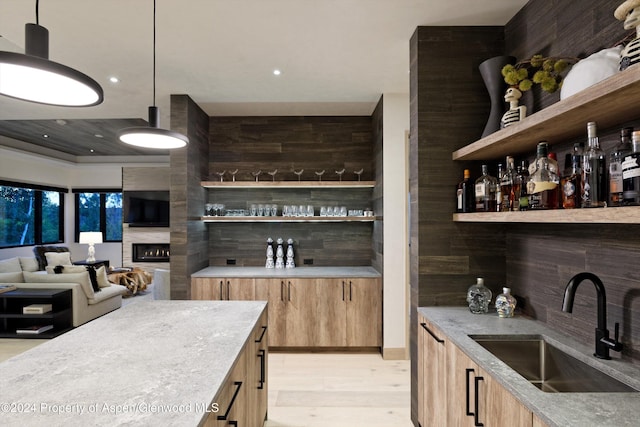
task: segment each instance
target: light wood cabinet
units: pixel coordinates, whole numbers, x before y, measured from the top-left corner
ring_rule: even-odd
[[[423,350],[419,356],[418,366],[419,380],[419,391],[418,395],[419,403],[418,413],[419,421],[422,427],[453,425],[448,423],[447,380],[447,358],[444,334],[421,316],[419,316],[418,342]]]
[[[191,291],[192,299],[197,300],[255,300],[255,296],[254,279],[240,278],[191,278]]]
[[[382,295],[381,280],[378,278],[351,278],[342,280],[345,291],[346,319],[346,345],[356,347],[382,347]]]
[[[262,426],[267,416],[267,360],[268,354],[267,345],[268,341],[267,312],[265,311],[257,323],[243,349],[237,359],[230,373],[213,403],[217,403],[217,412],[210,406],[210,412],[204,425],[208,427],[220,427],[232,425],[243,426]]]

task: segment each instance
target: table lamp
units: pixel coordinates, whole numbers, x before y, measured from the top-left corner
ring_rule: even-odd
[[[87,262],[95,262],[95,250],[94,245],[103,243],[102,232],[80,232],[79,237],[79,244],[89,244]]]

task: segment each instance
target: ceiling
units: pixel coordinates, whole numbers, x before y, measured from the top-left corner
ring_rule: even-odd
[[[409,93],[409,40],[416,27],[422,25],[504,25],[525,4],[524,0],[157,0],[156,85],[156,103],[161,113],[160,127],[169,128],[170,94],[187,94],[210,115],[369,115],[383,93]],[[153,0],[41,0],[39,7],[39,24],[49,29],[49,59],[74,68],[92,77],[104,88],[105,100],[99,107],[71,108],[45,106],[0,96],[0,145],[36,152],[77,162],[97,161],[124,156],[165,155],[169,152],[129,147],[118,142],[114,135],[119,128],[146,124],[148,106],[153,104]],[[24,23],[35,23],[35,0],[2,0],[0,4],[0,50],[24,52]],[[110,77],[118,77],[119,83],[111,83]],[[272,74],[275,69],[282,70],[279,76]]]

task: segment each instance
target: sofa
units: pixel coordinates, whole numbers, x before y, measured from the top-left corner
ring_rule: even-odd
[[[72,321],[74,328],[121,307],[123,294],[127,294],[127,289],[123,286],[108,282],[104,267],[95,270],[95,275],[90,273],[86,266],[77,266],[71,265],[70,259],[60,260],[66,264],[47,265],[44,270],[39,270],[39,264],[35,257],[16,257],[0,261],[0,284],[12,284],[19,288],[35,289],[40,288],[72,289]]]

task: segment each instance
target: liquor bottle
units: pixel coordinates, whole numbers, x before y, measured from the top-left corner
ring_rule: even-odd
[[[517,186],[517,177],[513,157],[507,155],[506,160],[506,170],[499,182],[502,201],[501,206],[501,211],[505,212],[510,211],[517,210],[517,206],[514,210],[515,200],[519,199],[519,186]]]
[[[522,160],[519,168],[518,175],[518,179],[520,187],[520,191],[518,207],[520,211],[524,211],[528,210],[529,197],[527,191],[527,185],[529,178],[529,165],[528,160]]]
[[[631,153],[627,154],[622,163],[623,185],[623,197],[624,205],[640,205],[640,131],[634,131],[632,134],[632,144]]]
[[[515,308],[517,303],[516,299],[512,296],[510,292],[510,288],[504,286],[503,293],[497,296],[496,299],[495,304],[498,315],[501,318],[508,318],[514,316]]]
[[[489,306],[492,296],[492,292],[484,284],[484,278],[477,278],[476,284],[470,286],[467,292],[467,300],[471,313],[478,314],[488,313]]]
[[[557,156],[558,155],[554,152],[549,152],[548,155],[549,166],[549,170],[555,173],[556,173],[556,175],[560,176],[558,165]]]
[[[502,211],[503,200],[503,196],[501,184],[502,179],[505,173],[502,163],[499,163],[498,166],[497,182],[496,191],[496,209],[497,213]]]
[[[537,147],[536,170],[529,178],[527,185],[527,190],[529,197],[529,209],[533,210],[552,209],[558,208],[559,179],[557,174],[549,170],[548,153],[548,144],[545,142],[540,142]]]
[[[497,204],[496,200],[497,180],[496,178],[488,174],[488,165],[482,165],[482,175],[475,182],[475,212],[496,212],[496,208]]]
[[[580,192],[581,186],[581,180],[580,155],[568,153],[565,159],[565,170],[564,175],[561,181],[562,207],[566,209],[580,208],[581,204]],[[574,153],[577,152],[575,145],[574,146]]]
[[[456,212],[461,213],[469,213],[474,211],[475,200],[474,185],[470,178],[470,170],[465,168],[463,176],[463,180],[458,184],[456,193],[457,205]]]
[[[631,152],[631,135],[633,131],[633,127],[626,127],[620,130],[620,142],[611,152],[609,156],[609,206],[623,206],[624,202],[623,193],[623,187],[622,164],[625,156]]]
[[[583,156],[582,173],[581,205],[583,208],[602,207],[606,207],[608,182],[606,179],[606,160],[604,151],[600,149],[597,134],[597,129],[595,121],[587,123],[588,147],[585,151]]]

